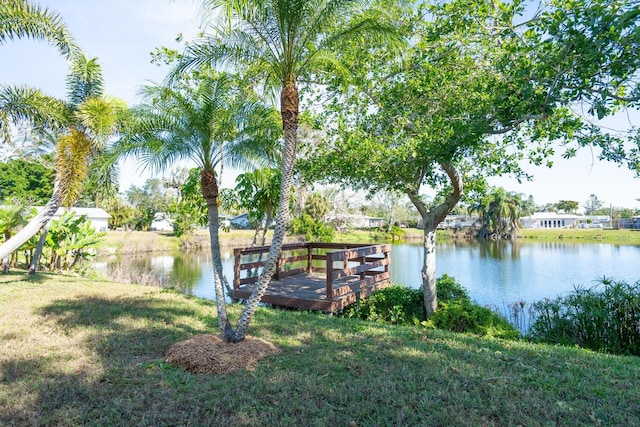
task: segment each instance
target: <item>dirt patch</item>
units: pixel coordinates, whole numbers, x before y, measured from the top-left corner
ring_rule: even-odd
[[[259,360],[264,357],[280,352],[273,344],[261,339],[247,336],[244,340],[238,343],[226,343],[219,335],[205,334],[195,336],[187,340],[175,344],[167,351],[166,360],[171,364],[182,367],[188,371],[195,373],[205,373],[224,374],[243,369],[253,369]]]

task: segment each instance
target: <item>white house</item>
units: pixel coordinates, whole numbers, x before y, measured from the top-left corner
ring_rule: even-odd
[[[478,227],[482,224],[479,216],[475,215],[447,215],[443,221],[437,227],[441,229],[448,228],[476,227]],[[422,225],[422,218],[419,223],[420,229]]]
[[[329,214],[326,219],[327,221],[332,223],[340,228],[341,225],[351,228],[358,229],[377,228],[385,225],[385,218],[367,216],[359,214]]]
[[[168,218],[166,213],[162,212],[156,212],[154,216],[153,220],[150,226],[150,231],[173,231],[173,226],[172,221]]]
[[[520,218],[521,223],[523,228],[535,229],[536,228],[576,228],[583,217],[573,214],[559,214],[555,212],[537,212],[530,216]]]
[[[58,220],[66,211],[73,211],[76,217],[84,215],[91,221],[91,226],[97,231],[108,231],[108,221],[111,216],[107,212],[100,208],[87,208],[74,207],[70,208],[59,208],[54,215],[52,219]],[[39,212],[45,207],[37,206],[35,208]]]

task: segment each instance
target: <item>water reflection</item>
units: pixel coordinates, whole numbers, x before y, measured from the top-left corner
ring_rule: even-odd
[[[519,242],[512,242],[499,240],[501,241],[487,241],[479,243],[480,253],[480,257],[487,258],[497,259],[499,260],[510,259],[517,260],[520,256],[519,250],[520,246]]]
[[[640,245],[615,245],[604,243],[547,242],[458,241],[437,244],[437,275],[448,274],[453,276],[467,288],[472,298],[481,304],[488,304],[503,308],[516,301],[532,302],[572,290],[575,285],[590,286],[603,276],[634,282],[640,279],[637,267],[640,263]],[[123,259],[111,258],[96,261],[96,268],[108,272],[113,276],[114,272],[127,268],[138,271],[138,277],[145,278],[155,277],[160,285],[174,287],[186,293],[214,300],[213,277],[211,259],[209,252],[194,252],[131,257]],[[413,287],[420,287],[423,250],[421,245],[394,244],[391,255],[391,273],[393,282]],[[233,259],[232,250],[226,248],[223,252],[223,268],[229,281],[233,281]]]

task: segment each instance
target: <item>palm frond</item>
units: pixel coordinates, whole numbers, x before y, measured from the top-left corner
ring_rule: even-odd
[[[66,84],[67,86],[67,95],[72,106],[77,106],[89,98],[102,96],[103,92],[103,82],[102,70],[96,58],[88,59],[83,55],[78,55],[71,64]]]
[[[113,98],[95,97],[90,97],[80,104],[75,112],[75,116],[83,128],[88,130],[96,141],[98,147],[104,146],[108,138],[115,133],[122,124],[122,118],[126,111],[126,104],[122,101]]]
[[[23,122],[27,122],[34,127],[39,127],[54,130],[59,130],[67,123],[68,117],[68,112],[64,103],[56,98],[47,95],[37,89],[26,87],[0,86],[0,130],[2,133],[3,139],[6,143],[11,139],[10,130],[10,125],[18,125]]]
[[[9,40],[21,38],[31,38],[46,41],[57,48],[61,54],[70,59],[79,54],[80,50],[69,32],[60,16],[46,8],[25,0],[3,0],[0,4],[0,45]]]

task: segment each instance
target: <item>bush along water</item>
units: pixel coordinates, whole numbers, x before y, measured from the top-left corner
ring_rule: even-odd
[[[535,341],[578,346],[598,351],[620,354],[640,355],[640,281],[630,284],[620,281],[603,278],[598,285],[590,288],[576,288],[570,295],[551,299],[547,299],[534,303],[533,308],[534,319],[528,336]]]
[[[344,310],[342,316],[381,322],[408,325],[421,325],[429,327],[457,332],[471,333],[482,336],[489,336],[510,339],[515,339],[519,337],[519,332],[503,317],[489,309],[478,305],[471,300],[466,289],[459,284],[454,278],[445,274],[437,280],[438,309],[427,321],[424,306],[422,289],[413,289],[398,285],[394,285],[372,293],[368,299],[359,301]]]

